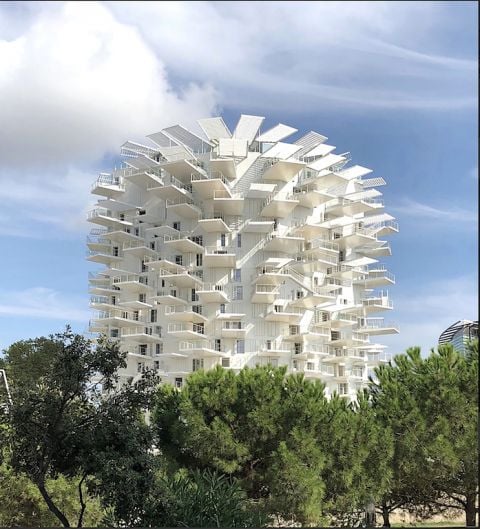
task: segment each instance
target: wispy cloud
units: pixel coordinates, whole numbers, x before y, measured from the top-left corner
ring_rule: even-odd
[[[87,322],[89,317],[89,312],[86,306],[82,308],[86,303],[84,298],[73,297],[49,288],[41,287],[35,287],[17,291],[8,291],[4,290],[0,292],[0,318],[10,316],[20,316],[56,320],[61,320],[67,323],[71,321],[82,322]]]
[[[477,213],[473,210],[455,207],[437,207],[419,202],[409,198],[403,200],[399,205],[392,205],[388,208],[393,212],[404,214],[406,218],[417,219],[417,218],[430,219],[437,221],[452,221],[468,223],[474,223],[478,218]]]

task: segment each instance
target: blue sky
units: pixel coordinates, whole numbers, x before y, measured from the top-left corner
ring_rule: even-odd
[[[304,131],[315,130],[327,136],[339,152],[351,151],[353,162],[372,168],[375,176],[383,176],[389,185],[382,188],[387,211],[397,217],[401,233],[391,237],[393,256],[384,260],[396,277],[396,286],[390,289],[396,310],[384,317],[399,323],[402,334],[382,340],[395,353],[416,344],[425,351],[434,345],[442,329],[459,319],[477,319],[478,275],[478,183],[477,120],[478,108],[477,6],[475,2],[240,2],[52,3],[0,3],[0,119],[2,135],[0,143],[0,231],[2,254],[0,261],[0,349],[19,339],[59,332],[67,322],[79,333],[87,329],[89,316],[87,272],[95,268],[85,260],[85,238],[90,228],[84,216],[95,200],[88,192],[98,173],[112,168],[120,145],[127,139],[142,140],[145,135],[177,122],[194,129],[194,119],[221,114],[231,126],[241,113],[266,115],[266,126],[280,121]]]

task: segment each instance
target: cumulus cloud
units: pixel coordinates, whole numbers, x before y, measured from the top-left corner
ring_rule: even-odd
[[[3,165],[30,167],[57,165],[74,160],[96,160],[107,151],[114,150],[129,136],[139,137],[179,121],[190,121],[210,113],[214,103],[214,92],[210,86],[190,84],[180,93],[174,92],[168,81],[164,66],[135,28],[120,22],[100,3],[64,3],[40,12],[35,20],[22,35],[12,40],[0,40],[0,99],[5,103],[0,106],[0,120],[5,133],[0,146],[0,154]]]

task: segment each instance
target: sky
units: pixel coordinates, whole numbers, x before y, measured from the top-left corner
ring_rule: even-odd
[[[311,129],[326,135],[339,152],[351,152],[352,162],[373,169],[373,176],[382,176],[389,185],[382,187],[387,212],[397,217],[401,233],[390,237],[393,255],[382,260],[396,276],[396,285],[389,289],[395,306],[393,312],[378,314],[400,325],[400,334],[379,339],[395,354],[417,344],[426,354],[446,327],[460,319],[478,319],[478,7],[476,2],[236,2],[20,2],[0,2],[0,351],[16,341],[61,331],[68,322],[76,332],[86,332],[90,316],[87,273],[95,267],[86,260],[86,236],[92,226],[84,218],[96,199],[89,190],[99,172],[109,172],[118,161],[119,146],[128,139],[143,142],[146,135],[177,123],[196,131],[195,119],[221,114],[232,128],[241,113],[265,116],[264,130],[280,121],[307,133]]]

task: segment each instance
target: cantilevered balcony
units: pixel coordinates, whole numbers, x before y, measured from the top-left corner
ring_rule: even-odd
[[[282,235],[276,233],[272,233],[267,235],[266,240],[264,247],[264,251],[270,251],[290,253],[290,252],[295,251],[295,252],[299,251],[304,241],[304,238],[299,236],[291,236],[286,234]]]
[[[261,346],[258,352],[258,356],[269,357],[282,356],[291,352],[291,344],[287,343],[283,343],[281,340],[277,339],[275,340],[267,340],[264,345]]]
[[[182,253],[194,253],[196,254],[203,253],[204,247],[199,243],[203,240],[198,237],[194,237],[189,234],[180,233],[175,235],[164,235],[164,244],[166,247],[175,249]]]
[[[212,283],[204,283],[196,292],[200,301],[203,303],[228,303],[229,299],[225,290],[225,285],[223,285]]]
[[[146,277],[140,276],[137,274],[127,274],[113,277],[113,284],[119,287],[121,291],[128,291],[134,293],[149,293],[152,289],[148,284],[148,280]]]
[[[221,336],[224,338],[245,338],[248,332],[253,328],[253,324],[246,324],[241,321],[230,320],[228,321],[223,321],[221,329]]]
[[[109,325],[116,327],[134,327],[139,325],[139,316],[137,313],[133,312],[118,310],[111,310],[98,313],[92,320],[96,320],[105,326]]]
[[[361,345],[368,343],[368,336],[363,333],[353,332],[347,332],[331,331],[330,337],[327,343],[335,347],[353,347]]]
[[[101,173],[97,179],[94,183],[91,188],[91,193],[94,194],[104,196],[110,198],[118,197],[125,192],[125,185],[122,177],[113,175],[108,173]]]
[[[316,252],[314,257],[306,255],[303,252],[296,255],[292,255],[293,260],[289,265],[289,267],[293,268],[300,273],[305,274],[316,272],[324,272],[333,265],[338,265],[338,256],[336,253]]]
[[[274,305],[268,308],[264,316],[265,320],[275,322],[296,324],[300,322],[306,311],[296,307],[278,305]]]
[[[200,226],[208,233],[230,233],[231,231],[230,227],[226,223],[224,219],[224,215],[219,214],[210,216],[204,217],[198,221],[199,226]]]
[[[363,213],[368,213],[377,212],[384,207],[383,201],[375,198],[364,197],[354,200],[346,198],[337,198],[327,205],[326,212],[337,215],[347,215],[351,216]]]
[[[324,357],[328,356],[329,352],[329,348],[326,344],[318,343],[301,343],[297,344],[291,344],[291,351],[293,358],[298,359],[304,359],[306,360],[310,358],[320,357]]]
[[[187,305],[188,301],[180,297],[179,297],[177,289],[173,288],[168,289],[161,289],[154,292],[150,297],[150,299],[160,305],[165,305],[169,306],[174,305]]]
[[[385,241],[378,241],[378,243],[375,247],[365,246],[360,247],[356,248],[356,252],[366,257],[371,257],[369,258],[377,259],[381,257],[391,256],[392,252],[391,253],[391,248],[389,243]]]
[[[189,271],[185,269],[181,270],[161,269],[158,272],[158,278],[166,280],[178,287],[199,288],[202,286],[203,282],[201,278],[193,272]]]
[[[300,205],[304,207],[313,208],[321,205],[327,202],[336,198],[335,196],[327,191],[318,189],[316,185],[308,185],[308,184],[301,187],[295,187],[293,191],[295,199],[299,201]]]
[[[192,192],[192,187],[190,184],[186,184],[171,175],[166,175],[163,181],[163,185],[155,184],[150,185],[147,190],[149,194],[164,200],[172,200],[193,199]]]
[[[397,222],[393,220],[387,220],[369,224],[366,229],[378,236],[383,236],[393,234],[399,232],[399,227]]]
[[[114,247],[110,245],[108,248],[96,250],[87,250],[87,261],[108,265],[106,266],[112,266],[113,263],[117,263],[123,260],[123,256],[118,252],[118,247]]]
[[[132,255],[139,259],[146,257],[153,258],[157,256],[157,252],[148,243],[143,240],[128,241],[123,243],[122,247],[124,255]]]
[[[169,323],[167,329],[168,335],[172,337],[184,339],[195,338],[205,338],[205,331],[203,323]]]
[[[393,322],[385,322],[383,318],[368,318],[364,319],[357,329],[357,333],[366,333],[370,336],[384,335],[389,334],[399,334],[399,328],[397,324]]]
[[[366,313],[372,313],[374,312],[393,309],[393,304],[390,299],[387,291],[379,291],[381,292],[371,294],[361,299],[364,309]]]
[[[300,202],[296,199],[295,199],[293,195],[289,195],[281,196],[272,195],[263,203],[260,215],[264,217],[283,218],[288,216],[295,208]]]
[[[213,191],[213,203],[214,211],[221,214],[226,215],[230,215],[237,216],[242,215],[245,200],[243,196],[237,195],[232,195],[229,189],[219,189]]]
[[[330,227],[325,226],[323,222],[316,222],[306,219],[293,221],[292,225],[289,231],[289,234],[297,236],[302,236],[306,241],[310,241],[314,239],[320,238],[324,240],[328,240],[330,231]]]
[[[210,340],[205,339],[203,340],[187,341],[183,341],[179,342],[178,347],[179,352],[185,355],[191,355],[197,358],[209,357],[216,356],[222,356],[224,353],[220,351],[215,348],[215,343]]]
[[[382,245],[382,241],[378,241],[376,234],[370,230],[365,228],[358,228],[352,229],[351,227],[347,227],[344,231],[334,231],[333,236],[335,241],[340,249],[364,247],[375,248]]]
[[[141,343],[158,343],[162,341],[162,338],[160,334],[153,331],[152,327],[146,326],[136,326],[132,327],[121,328],[120,335],[125,341]]]
[[[386,269],[384,265],[378,265],[374,264],[369,267],[366,274],[359,278],[355,280],[355,284],[359,284],[363,285],[367,288],[374,288],[378,287],[391,285],[395,284],[395,276],[390,272]]]
[[[364,277],[365,273],[365,268],[361,266],[353,266],[346,264],[341,264],[336,266],[327,268],[327,274],[329,278],[345,280],[356,280]]]
[[[216,192],[226,197],[232,197],[229,182],[221,172],[212,172],[212,173],[203,175],[196,174],[192,174],[191,179],[191,184],[193,188],[199,195],[203,199],[214,199]]]
[[[275,181],[290,182],[294,176],[300,172],[305,167],[305,163],[294,159],[282,159],[274,158],[269,160],[263,174],[263,181]],[[268,155],[268,150],[264,156]]]
[[[201,210],[198,206],[194,204],[193,200],[186,198],[179,199],[166,199],[166,208],[171,211],[180,216],[185,218],[197,220],[201,218],[202,214]]]
[[[100,311],[108,311],[116,308],[112,301],[112,296],[107,296],[95,295],[90,297],[90,304],[89,304],[91,308]]]
[[[306,257],[318,258],[320,259],[323,255],[328,254],[335,256],[339,255],[339,247],[337,243],[329,240],[325,239],[319,237],[310,241],[305,242],[304,246],[301,252]]]
[[[347,312],[334,312],[329,314],[329,322],[331,329],[337,329],[341,328],[355,326],[358,322],[358,318],[355,314],[351,314]],[[316,314],[316,318],[318,317]]]
[[[97,207],[90,211],[87,216],[87,221],[112,229],[121,230],[125,227],[132,227],[132,222],[124,220],[126,215],[114,212],[105,208]]]
[[[165,306],[165,316],[170,320],[185,322],[191,322],[197,324],[205,323],[209,320],[202,313],[204,308],[200,305],[180,305]]]
[[[319,287],[313,287],[304,293],[303,296],[297,298],[291,301],[291,304],[298,307],[302,307],[305,309],[312,309],[317,306],[320,305],[332,304],[336,302],[337,294],[334,289],[330,286],[323,286]]]
[[[254,288],[253,294],[251,300],[252,303],[273,303],[278,295],[279,291],[275,285],[269,284],[257,284]]]
[[[205,249],[204,262],[204,266],[208,267],[217,268],[235,268],[236,264],[236,257],[235,248],[231,247],[221,246],[206,246]]]

